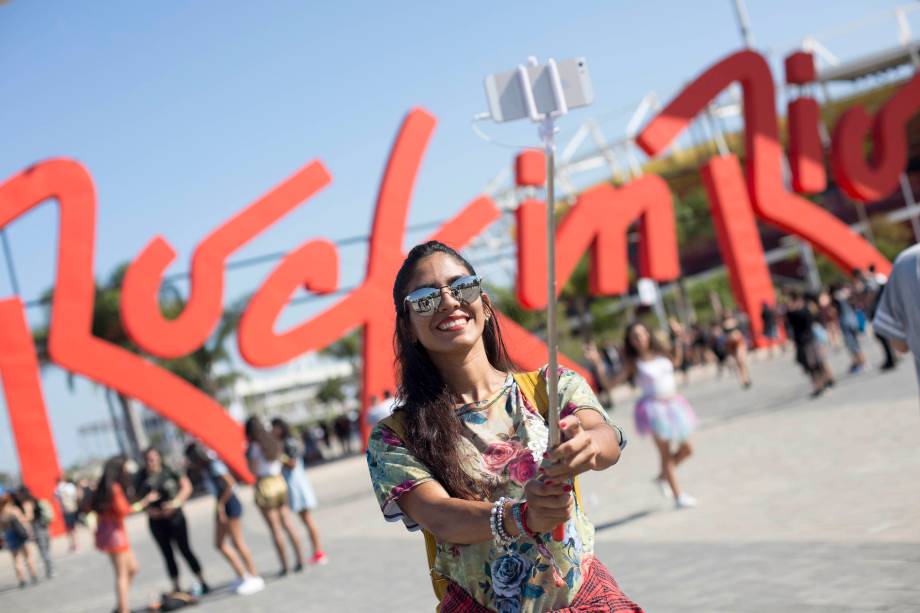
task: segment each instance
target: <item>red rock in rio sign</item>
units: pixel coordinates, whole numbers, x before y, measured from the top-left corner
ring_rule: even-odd
[[[754,51],[741,51],[718,62],[689,84],[641,133],[637,142],[652,156],[664,150],[716,94],[733,82],[740,82],[744,95],[746,170],[732,154],[710,160],[702,169],[718,239],[738,305],[755,315],[764,301],[773,303],[774,294],[755,221],[760,218],[806,240],[847,271],[874,263],[882,273],[891,266],[873,247],[833,216],[784,187],[773,81],[766,60]],[[394,387],[392,281],[403,258],[404,229],[415,178],[436,119],[419,108],[409,112],[395,140],[379,190],[364,282],[335,305],[287,331],[274,330],[277,318],[298,286],[322,295],[338,287],[338,254],[332,242],[313,238],[285,256],[254,295],[240,321],[237,337],[241,356],[254,367],[278,366],[305,352],[322,348],[358,327],[363,332],[362,407],[366,410],[370,396]],[[241,428],[214,399],[146,359],[95,337],[91,331],[94,291],[95,192],[89,173],[76,161],[56,158],[30,167],[0,185],[0,228],[51,198],[58,202],[60,234],[56,283],[53,294],[49,353],[55,364],[137,399],[214,449],[233,470],[249,480]],[[132,262],[124,278],[121,314],[127,332],[144,352],[163,359],[181,356],[198,349],[215,329],[224,303],[223,266],[232,254],[332,181],[322,163],[314,160],[204,238],[192,255],[190,296],[183,312],[173,321],[162,317],[157,300],[163,273],[176,255],[164,238],[155,237]],[[585,250],[591,253],[591,292],[614,296],[628,291],[626,233],[631,222],[640,222],[640,273],[663,282],[680,276],[672,198],[661,178],[645,176],[617,189],[604,184],[585,191],[560,225],[557,241],[560,288]],[[60,471],[41,390],[38,361],[20,297],[0,299],[0,373],[24,482],[40,497],[50,497]],[[862,141],[873,120],[859,107],[844,113],[834,132],[830,163],[837,182],[849,196],[869,203],[891,193],[906,162],[905,124],[920,105],[920,77],[914,77],[884,105],[874,121],[874,156],[869,163],[862,158]],[[789,152],[793,188],[800,193],[820,192],[826,185],[815,100],[800,97],[789,104]],[[528,200],[518,208],[519,298],[528,309],[545,306],[545,203]],[[431,236],[460,249],[500,216],[490,198],[480,195]],[[528,369],[545,363],[547,350],[539,339],[504,316],[502,322],[513,357]],[[786,61],[787,81],[800,84],[815,79],[811,57],[799,52]],[[542,157],[526,152],[518,161],[520,184],[540,184]],[[750,317],[756,342],[761,342],[759,317]],[[362,410],[362,436],[368,435]],[[563,357],[565,365],[581,369]]]

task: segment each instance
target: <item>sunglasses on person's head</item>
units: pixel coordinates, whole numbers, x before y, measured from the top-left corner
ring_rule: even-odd
[[[447,287],[454,299],[464,304],[470,304],[480,298],[482,293],[481,280],[479,276],[472,275],[458,278],[448,285],[440,287],[424,287],[416,289],[405,298],[405,303],[411,306],[414,312],[423,317],[431,317],[439,306],[443,297],[442,290]]]

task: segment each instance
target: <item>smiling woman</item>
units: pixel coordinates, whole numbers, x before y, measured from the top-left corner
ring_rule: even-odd
[[[616,463],[625,441],[620,430],[611,424],[587,383],[573,371],[560,370],[558,388],[565,442],[553,450],[547,450],[548,431],[539,386],[544,385],[543,372],[518,374],[508,355],[491,301],[473,267],[453,249],[437,241],[413,247],[396,277],[393,294],[397,320],[395,341],[400,378],[398,407],[392,416],[381,421],[371,434],[367,456],[373,487],[386,520],[403,520],[408,530],[423,528],[430,543],[429,560],[441,611],[548,611],[566,607],[610,611],[642,611],[622,593],[608,571],[593,555],[594,531],[569,483],[578,473],[605,469]],[[565,537],[555,542],[548,533],[563,523]]]

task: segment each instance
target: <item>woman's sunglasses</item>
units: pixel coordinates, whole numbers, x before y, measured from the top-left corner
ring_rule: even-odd
[[[419,316],[428,317],[432,316],[439,306],[442,299],[442,290],[447,287],[454,299],[464,304],[470,304],[480,298],[482,293],[481,278],[475,275],[460,277],[448,285],[437,288],[425,287],[417,289],[406,296],[405,301]]]

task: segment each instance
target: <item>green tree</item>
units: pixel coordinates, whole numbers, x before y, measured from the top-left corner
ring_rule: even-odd
[[[876,247],[887,259],[892,260],[902,251],[913,244],[913,232],[906,224],[889,221],[882,213],[870,216],[870,223]]]
[[[320,351],[321,355],[347,360],[352,366],[355,373],[360,372],[360,364],[362,356],[363,341],[363,337],[360,329],[356,329],[341,338]]]
[[[316,398],[320,403],[328,405],[328,404],[344,402],[346,398],[344,390],[345,380],[339,376],[325,380],[320,386],[316,394]]]
[[[242,374],[232,369],[232,362],[226,344],[236,327],[245,302],[241,300],[225,312],[214,335],[199,349],[186,356],[170,360],[163,360],[147,357],[214,398],[220,399],[221,392]],[[131,340],[123,326],[120,314],[121,287],[128,264],[124,263],[116,267],[103,284],[97,284],[95,288],[91,330],[94,336],[133,353],[144,355]],[[147,442],[136,408],[127,396],[114,390],[107,390],[106,394],[114,394],[120,406],[128,439],[128,452],[136,455]],[[54,293],[50,289],[43,293],[41,300],[45,307],[45,322],[33,331],[33,338],[41,366],[46,367],[51,363],[48,348],[51,319],[51,300]],[[176,318],[186,304],[174,287],[167,285],[164,289],[161,310],[167,318]],[[74,375],[68,371],[68,383],[73,389]]]
[[[518,301],[514,289],[509,287],[503,287],[486,283],[484,288],[496,309],[516,323],[529,330],[533,331],[545,326],[545,320],[544,311],[525,309]]]
[[[675,201],[675,215],[677,227],[678,243],[680,247],[712,241],[714,237],[714,229],[706,193],[702,186],[696,186]]]

